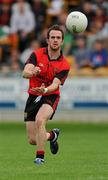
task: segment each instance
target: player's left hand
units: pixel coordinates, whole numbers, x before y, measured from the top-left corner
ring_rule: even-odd
[[[33,91],[39,93],[44,93],[45,89],[44,91],[45,87],[44,83],[39,87],[35,87],[31,89]]]

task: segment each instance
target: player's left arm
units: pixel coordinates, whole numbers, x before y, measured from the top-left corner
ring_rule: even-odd
[[[45,89],[47,93],[50,93],[58,89],[60,85],[63,85],[68,75],[69,70],[62,70],[60,73],[56,74],[56,75],[51,85],[46,88]]]
[[[45,89],[46,93],[50,93],[58,89],[61,84],[61,81],[57,78],[55,77],[51,85],[50,85],[46,88]]]
[[[60,85],[63,85],[65,80],[66,80],[66,79],[68,75],[69,70],[66,70],[62,71],[55,76],[53,80],[52,84],[46,87],[45,87],[43,83],[41,87],[31,88],[33,89],[31,90],[36,92],[45,94],[46,93],[50,93],[58,89]]]
[[[52,84],[45,88],[44,84],[43,83],[40,87],[36,87],[32,88],[32,91],[34,91],[38,93],[44,93],[42,94],[49,93],[50,93],[58,89],[61,84],[61,82],[58,78],[54,78],[53,82],[52,83]]]

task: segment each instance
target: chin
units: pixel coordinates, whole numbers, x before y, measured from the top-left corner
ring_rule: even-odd
[[[61,48],[59,47],[51,47],[52,50],[55,51],[59,50]]]

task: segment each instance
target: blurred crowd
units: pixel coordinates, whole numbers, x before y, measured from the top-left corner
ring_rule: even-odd
[[[16,77],[20,75],[25,63],[25,62],[33,50],[47,45],[46,42],[46,34],[47,30],[51,25],[55,24],[59,24],[63,28],[65,35],[64,43],[62,48],[63,52],[71,66],[70,76],[83,75],[103,75],[108,76],[108,0],[93,0],[89,1],[81,0],[27,0],[29,1],[21,0],[0,0],[0,76],[11,76],[11,75]],[[65,24],[66,18],[69,13],[76,10],[81,11],[87,16],[88,20],[88,27],[84,33],[76,34],[71,33],[66,29]]]

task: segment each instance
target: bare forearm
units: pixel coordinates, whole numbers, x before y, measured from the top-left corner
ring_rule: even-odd
[[[59,88],[59,84],[57,83],[52,83],[51,85],[47,87],[48,91],[46,92],[50,93],[58,89]]]
[[[36,66],[36,67],[32,64],[27,64],[24,69],[22,75],[23,77],[28,79],[39,74],[40,72],[40,68]]]
[[[25,78],[28,79],[32,77],[32,73],[30,72],[23,71],[22,75],[24,79]]]
[[[45,90],[46,92],[44,93],[50,93],[58,89],[61,84],[61,82],[58,78],[54,78],[53,82],[52,83],[52,84],[45,88]]]

